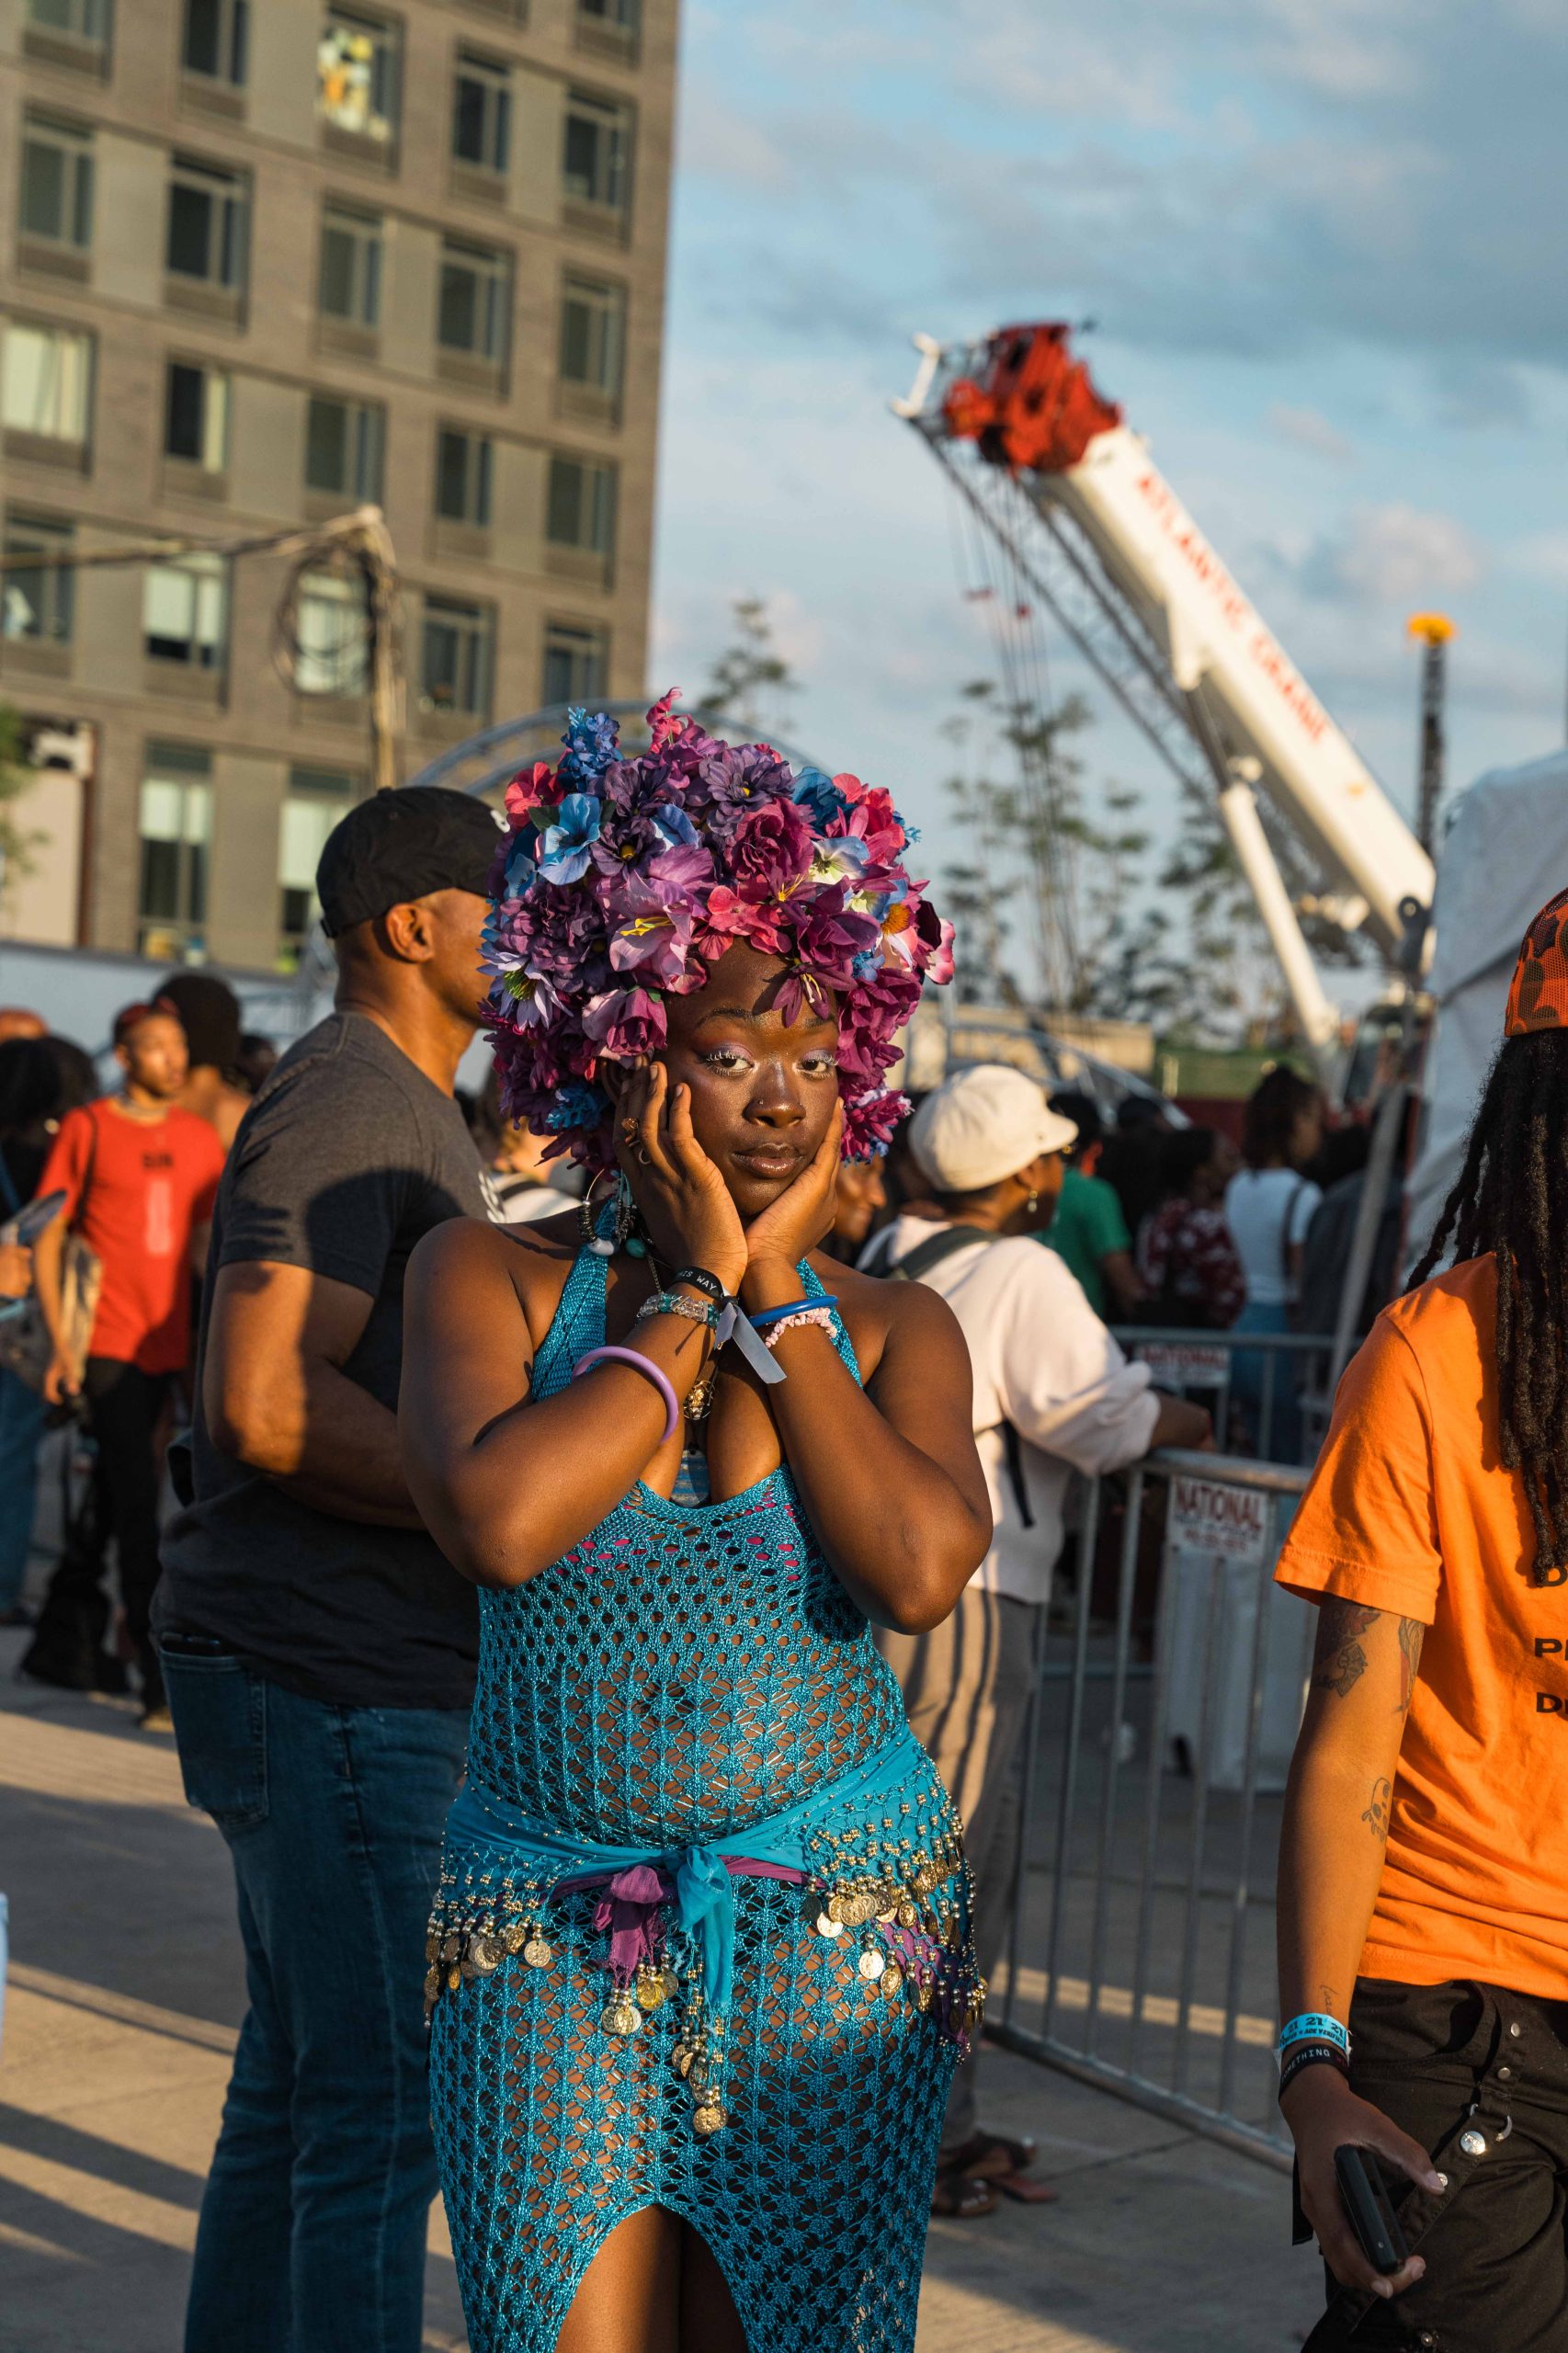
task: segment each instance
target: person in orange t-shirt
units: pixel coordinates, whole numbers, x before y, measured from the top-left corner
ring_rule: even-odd
[[[1279,1870],[1280,2105],[1298,2149],[1299,2239],[1315,2230],[1332,2277],[1328,2309],[1307,2347],[1441,2347],[1441,2353],[1561,2353],[1568,2345],[1568,891],[1531,924],[1515,973],[1501,1046],[1470,1135],[1463,1167],[1410,1292],[1385,1310],[1341,1382],[1329,1435],[1276,1571],[1280,1583],[1320,1607],[1312,1682],[1287,1795]],[[1335,2152],[1349,2143],[1381,2159],[1409,2252],[1395,2271],[1380,2277],[1357,2240],[1335,2181]]]
[[[65,1234],[73,1228],[102,1261],[102,1283],[82,1381],[117,1558],[127,1627],[139,1666],[145,1724],[166,1729],[161,1672],[149,1631],[149,1608],[159,1574],[157,1428],[171,1381],[185,1371],[190,1353],[191,1276],[203,1249],[225,1154],[210,1124],[176,1105],[188,1062],[184,1032],[175,1014],[141,1004],[125,1009],[114,1025],[115,1051],[125,1073],[124,1092],[66,1114],[40,1179],[40,1193],[63,1190],[66,1203],[35,1247],[37,1295],[57,1346],[44,1392],[51,1404],[77,1390],[77,1374],[61,1345],[60,1267]],[[89,1688],[105,1612],[100,1594],[79,1591],[80,1574],[55,1577],[23,1666],[36,1679]]]

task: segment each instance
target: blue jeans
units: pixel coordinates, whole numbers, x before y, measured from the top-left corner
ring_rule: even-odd
[[[429,2127],[422,1991],[426,1924],[437,1876],[442,1828],[463,1771],[468,1720],[464,1711],[335,1708],[302,1698],[256,1676],[233,1655],[186,1655],[176,1643],[161,1653],[187,1800],[211,1813],[233,1854],[250,1995],[199,2220],[186,2326],[185,2353],[415,2353],[422,2342],[426,2233],[437,2179]]]
[[[1301,1358],[1292,1351],[1238,1351],[1233,1358],[1231,1395],[1244,1409],[1252,1427],[1254,1450],[1262,1459],[1290,1465],[1301,1462],[1303,1442],[1303,1422],[1296,1393]],[[1235,1333],[1285,1335],[1291,1329],[1290,1310],[1284,1303],[1247,1302],[1231,1329]]]
[[[38,1452],[46,1410],[44,1399],[6,1367],[0,1366],[0,1613],[8,1610],[21,1598],[25,1586],[36,1501]]]

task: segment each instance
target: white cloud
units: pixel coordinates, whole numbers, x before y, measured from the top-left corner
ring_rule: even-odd
[[[1323,540],[1311,551],[1303,570],[1307,585],[1320,595],[1347,597],[1362,604],[1426,606],[1475,585],[1484,568],[1482,551],[1471,534],[1452,517],[1396,503],[1354,508],[1342,532]]]
[[[1267,422],[1276,434],[1300,448],[1344,464],[1354,457],[1353,444],[1319,410],[1276,403],[1268,409]]]

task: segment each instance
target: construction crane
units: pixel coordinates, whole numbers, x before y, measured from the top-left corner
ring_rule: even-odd
[[[1051,611],[1176,776],[1215,794],[1227,835],[1260,912],[1304,1038],[1326,1074],[1340,1028],[1301,926],[1302,915],[1324,917],[1346,934],[1365,930],[1390,963],[1415,976],[1434,889],[1433,862],[1152,462],[1146,444],[1096,390],[1062,323],[1006,326],[977,344],[947,347],[917,335],[919,363],[911,393],[892,408],[919,432],[971,510],[1002,545],[1017,582]]]

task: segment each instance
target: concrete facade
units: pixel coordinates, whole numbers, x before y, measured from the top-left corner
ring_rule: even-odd
[[[28,721],[91,727],[92,775],[46,775],[26,813],[82,842],[81,888],[8,892],[0,930],[23,937],[28,908],[74,896],[82,943],[267,969],[288,961],[312,840],[369,781],[368,711],[356,671],[354,605],[315,583],[300,615],[307,665],[290,687],[274,665],[275,616],[293,560],[260,553],[153,576],[140,563],[80,568],[70,596],[47,552],[109,553],[165,534],[237,541],[381,503],[398,554],[408,715],[401,773],[494,719],[535,709],[562,688],[629,698],[643,688],[677,0],[0,0],[0,485],[7,568],[0,586],[0,698]]]

